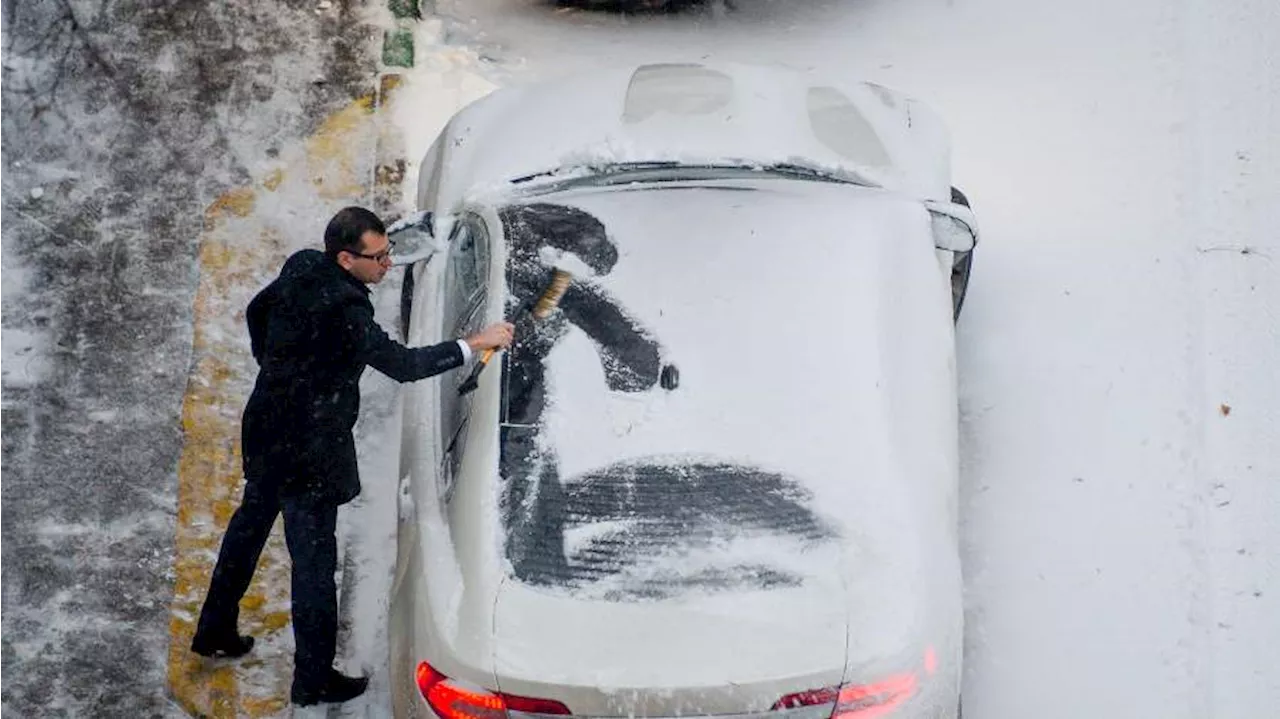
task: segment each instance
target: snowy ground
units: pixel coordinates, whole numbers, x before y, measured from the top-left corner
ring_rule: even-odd
[[[420,85],[452,89],[450,103],[491,83],[563,73],[606,56],[619,63],[700,59],[757,61],[849,72],[908,92],[934,104],[953,130],[956,181],[971,197],[985,233],[959,335],[967,597],[966,715],[978,717],[1265,717],[1280,705],[1280,540],[1280,372],[1280,234],[1280,155],[1272,138],[1280,127],[1279,7],[1265,0],[1249,0],[1224,11],[1207,0],[1061,3],[1008,0],[821,3],[753,0],[676,16],[626,16],[553,10],[540,3],[512,0],[440,1],[452,48],[439,49],[416,77]],[[406,126],[411,148],[429,143],[443,95],[425,92]]]

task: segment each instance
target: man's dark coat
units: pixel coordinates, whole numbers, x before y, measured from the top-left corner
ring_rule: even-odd
[[[278,278],[256,296],[247,307],[247,318],[253,354],[261,368],[242,420],[242,447],[246,481],[272,483],[281,496],[299,496],[325,503],[344,504],[359,494],[360,486],[352,429],[358,416],[360,398],[358,382],[367,364],[400,382],[423,379],[462,365],[463,352],[455,340],[423,348],[408,348],[392,340],[375,321],[368,288],[329,257],[317,250],[303,250],[288,258]]]

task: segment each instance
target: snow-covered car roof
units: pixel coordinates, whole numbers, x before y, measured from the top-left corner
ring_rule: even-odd
[[[464,197],[506,188],[509,182],[536,174],[621,163],[646,162],[791,164],[822,169],[834,175],[925,199],[946,200],[949,196],[948,142],[940,121],[921,103],[880,85],[779,68],[726,63],[720,64],[657,64],[590,72],[552,81],[501,89],[463,109],[448,123],[427,156],[419,182],[419,207],[443,215]]]

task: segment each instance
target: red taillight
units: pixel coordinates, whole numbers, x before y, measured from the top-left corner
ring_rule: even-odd
[[[810,706],[816,706],[835,703],[830,719],[875,719],[886,716],[909,698],[916,690],[916,676],[908,673],[891,676],[883,681],[865,685],[850,685],[813,690],[787,695],[773,705],[773,711]]]
[[[816,706],[835,702],[838,697],[839,687],[828,687],[828,688],[805,691],[784,696],[773,705],[771,710],[775,711],[810,706]]]
[[[507,694],[468,689],[458,685],[425,662],[420,662],[416,670],[416,678],[421,694],[438,716],[444,719],[506,719],[508,710],[544,714],[569,715],[570,711],[564,704],[551,700],[523,697]]]
[[[570,715],[570,711],[565,705],[558,701],[517,696],[504,693],[498,694],[509,710],[531,713],[559,715]]]
[[[936,652],[933,646],[926,647],[926,651],[924,661],[924,667],[927,673],[931,676],[936,673],[938,661]]]
[[[843,686],[840,691],[837,704],[831,719],[876,719],[887,716],[914,694],[917,686],[917,676],[913,673],[902,673],[872,684]]]
[[[777,701],[772,707],[773,711],[809,706],[816,706],[835,703],[831,719],[879,719],[887,716],[914,695],[918,687],[918,678],[915,672],[903,672],[870,684],[831,687],[790,694]],[[924,657],[924,670],[932,676],[937,670],[937,654],[931,645],[926,650]]]

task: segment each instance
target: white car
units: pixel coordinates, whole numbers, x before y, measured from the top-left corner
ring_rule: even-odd
[[[390,610],[390,663],[396,715],[451,719],[556,714],[589,717],[762,716],[803,719],[956,716],[961,678],[962,612],[957,536],[957,408],[953,322],[963,297],[977,232],[973,214],[951,186],[946,135],[937,119],[916,101],[871,84],[828,82],[787,69],[673,64],[600,71],[555,82],[503,89],[459,112],[441,133],[420,169],[419,215],[392,228],[399,262],[410,265],[404,306],[410,345],[441,341],[505,317],[516,323],[516,343],[480,373],[475,391],[460,393],[468,371],[405,387],[398,553]]]

